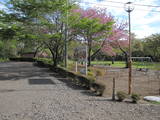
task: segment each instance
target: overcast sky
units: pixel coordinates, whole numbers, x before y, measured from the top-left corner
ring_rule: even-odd
[[[139,6],[135,5],[133,12],[132,11],[131,16],[132,32],[134,32],[137,36],[137,38],[143,38],[152,34],[156,33],[160,33],[160,12],[152,12],[155,11],[160,11],[160,7],[153,8],[155,7]],[[116,2],[121,2],[125,3],[129,1],[129,0],[81,0],[81,4],[80,5],[85,8],[90,7],[98,7],[107,8],[109,12],[111,12],[113,16],[114,16],[118,19],[123,20],[127,20],[127,14],[124,10],[124,4],[120,3],[113,3]],[[160,0],[130,0],[132,2],[135,4],[149,5],[160,6]],[[119,8],[114,7],[110,7],[112,6],[116,6]]]
[[[160,33],[160,12],[152,12],[155,11],[160,11],[160,7],[153,8],[155,7],[139,6],[135,5],[133,12],[132,11],[131,16],[132,32],[134,32],[136,34],[137,38],[143,38],[152,34],[156,33]],[[78,0],[81,1],[80,5],[84,8],[93,7],[98,7],[107,8],[108,11],[112,13],[112,15],[116,18],[120,20],[128,20],[127,18],[127,14],[124,10],[124,4],[118,3],[113,3],[116,2],[120,2],[125,3],[129,1],[129,0]],[[132,2],[135,4],[149,5],[160,6],[160,0],[130,0]],[[5,8],[3,4],[1,4],[1,2],[4,2],[8,0],[0,0],[0,5],[0,9],[4,9]],[[116,7],[110,7],[112,6],[118,6]]]

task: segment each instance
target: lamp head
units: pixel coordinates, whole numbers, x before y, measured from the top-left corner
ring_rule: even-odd
[[[125,2],[124,8],[126,12],[132,12],[134,10],[134,6],[133,6],[132,2],[127,2],[126,4]]]

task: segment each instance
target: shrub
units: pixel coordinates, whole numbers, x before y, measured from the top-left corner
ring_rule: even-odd
[[[96,76],[103,76],[105,73],[105,71],[100,69],[94,69],[96,70],[96,74],[95,72]]]
[[[88,72],[90,74],[89,72],[93,72],[91,74],[94,74],[94,78],[95,77],[99,77],[104,76],[106,72],[105,71],[105,70],[100,68],[94,67],[88,67]],[[92,75],[92,76],[93,76],[93,75]]]
[[[45,64],[49,64],[52,65],[53,63],[52,59],[46,58],[36,58],[37,61],[41,61]]]
[[[10,60],[7,58],[0,58],[0,62],[8,62]]]
[[[94,77],[94,73],[90,71],[88,71],[88,76],[93,77]]]
[[[88,76],[85,78],[89,79],[90,83],[91,84],[95,82],[96,80],[94,76]]]
[[[101,83],[93,82],[90,87],[90,89],[94,91],[95,92],[97,96],[102,96],[106,87],[105,85]]]
[[[102,72],[100,70],[96,70],[96,76],[102,76]]]
[[[133,103],[137,103],[140,99],[140,95],[138,94],[133,93],[131,96],[132,100]]]
[[[117,94],[118,101],[123,101],[127,96],[127,94],[126,93],[122,91],[118,91]]]
[[[71,63],[69,63],[67,68],[68,68],[69,71],[75,71],[75,64]]]

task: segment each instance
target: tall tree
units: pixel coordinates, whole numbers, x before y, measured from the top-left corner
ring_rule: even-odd
[[[73,34],[77,36],[77,39],[82,40],[86,42],[87,42],[88,50],[88,66],[92,65],[91,64],[91,56],[94,54],[100,50],[103,45],[106,38],[110,33],[112,28],[113,22],[114,24],[113,18],[114,17],[109,14],[107,14],[106,10],[89,8],[90,9],[85,10],[81,9],[76,9],[72,10],[73,13],[71,17],[73,18],[74,16],[74,23],[71,24],[71,27]],[[95,52],[95,53],[91,53],[93,52],[93,45],[96,43],[100,43],[99,47]]]
[[[96,55],[98,52],[102,51],[106,53],[111,56],[115,56],[116,54],[115,50],[113,49],[119,49],[124,53],[126,60],[126,64],[128,64],[128,54],[126,50],[126,49],[128,45],[128,34],[126,30],[127,24],[128,23],[122,22],[117,21],[119,20],[114,19],[114,17],[104,9],[96,9],[90,8],[86,10],[80,9],[75,9],[74,8],[73,13],[76,13],[76,15],[74,15],[79,17],[74,19],[76,19],[72,27],[72,32],[75,32],[79,39],[83,39],[83,40],[87,41],[88,45],[88,56],[89,54],[88,61],[89,61],[88,65],[90,65],[91,58],[93,59]]]
[[[129,57],[128,54],[129,56],[128,51],[128,33],[126,29],[127,25],[128,24],[124,22],[120,22],[116,21],[118,22],[114,24],[112,29],[112,33],[110,34],[106,40],[104,45],[102,49],[102,51],[106,52],[107,54],[111,56],[115,56],[116,54],[116,50],[114,49],[119,49],[124,55],[125,56],[126,68],[128,68]]]
[[[145,37],[144,44],[144,51],[146,56],[150,56],[156,61],[160,61],[160,34],[154,34],[150,36],[146,38]]]
[[[57,66],[58,62],[61,60],[64,47],[65,32],[66,28],[65,29],[66,19],[65,19],[67,12],[67,10],[71,9],[72,4],[68,5],[67,4],[67,0],[43,0],[39,1],[31,0],[20,0],[22,1],[16,0],[10,0],[11,8],[12,9],[14,10],[12,14],[14,14],[18,20],[26,24],[31,26],[31,28],[33,28],[32,26],[36,26],[34,29],[33,34],[37,36],[39,43],[43,43],[51,51],[53,59],[54,65],[55,66]]]

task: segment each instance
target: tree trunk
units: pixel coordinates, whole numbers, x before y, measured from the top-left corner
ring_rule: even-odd
[[[53,66],[56,67],[57,67],[57,62],[55,58],[55,54],[54,53],[50,47],[48,47],[52,55]]]
[[[124,53],[125,57],[125,65],[126,63],[125,67],[128,68],[129,68],[129,60],[128,53],[124,50],[122,49],[120,45],[119,46],[120,50]]]
[[[34,53],[34,57],[36,57],[36,55],[40,47],[42,47],[42,45],[41,45],[37,47]]]
[[[55,54],[54,61],[53,59],[54,63],[53,66],[56,67],[57,67],[58,61],[58,46],[56,46]]]
[[[113,65],[115,60],[113,56],[112,58],[112,63]]]
[[[53,66],[56,67],[57,67],[57,60],[53,58],[52,57],[53,61]]]
[[[92,44],[92,39],[90,38],[88,38],[88,66],[91,66],[91,56]]]
[[[128,54],[125,53],[125,68],[129,68],[129,60],[128,57],[129,59]]]
[[[91,46],[88,46],[88,66],[91,66]]]
[[[97,54],[100,52],[101,48],[99,49],[91,55],[91,60],[94,60]]]

